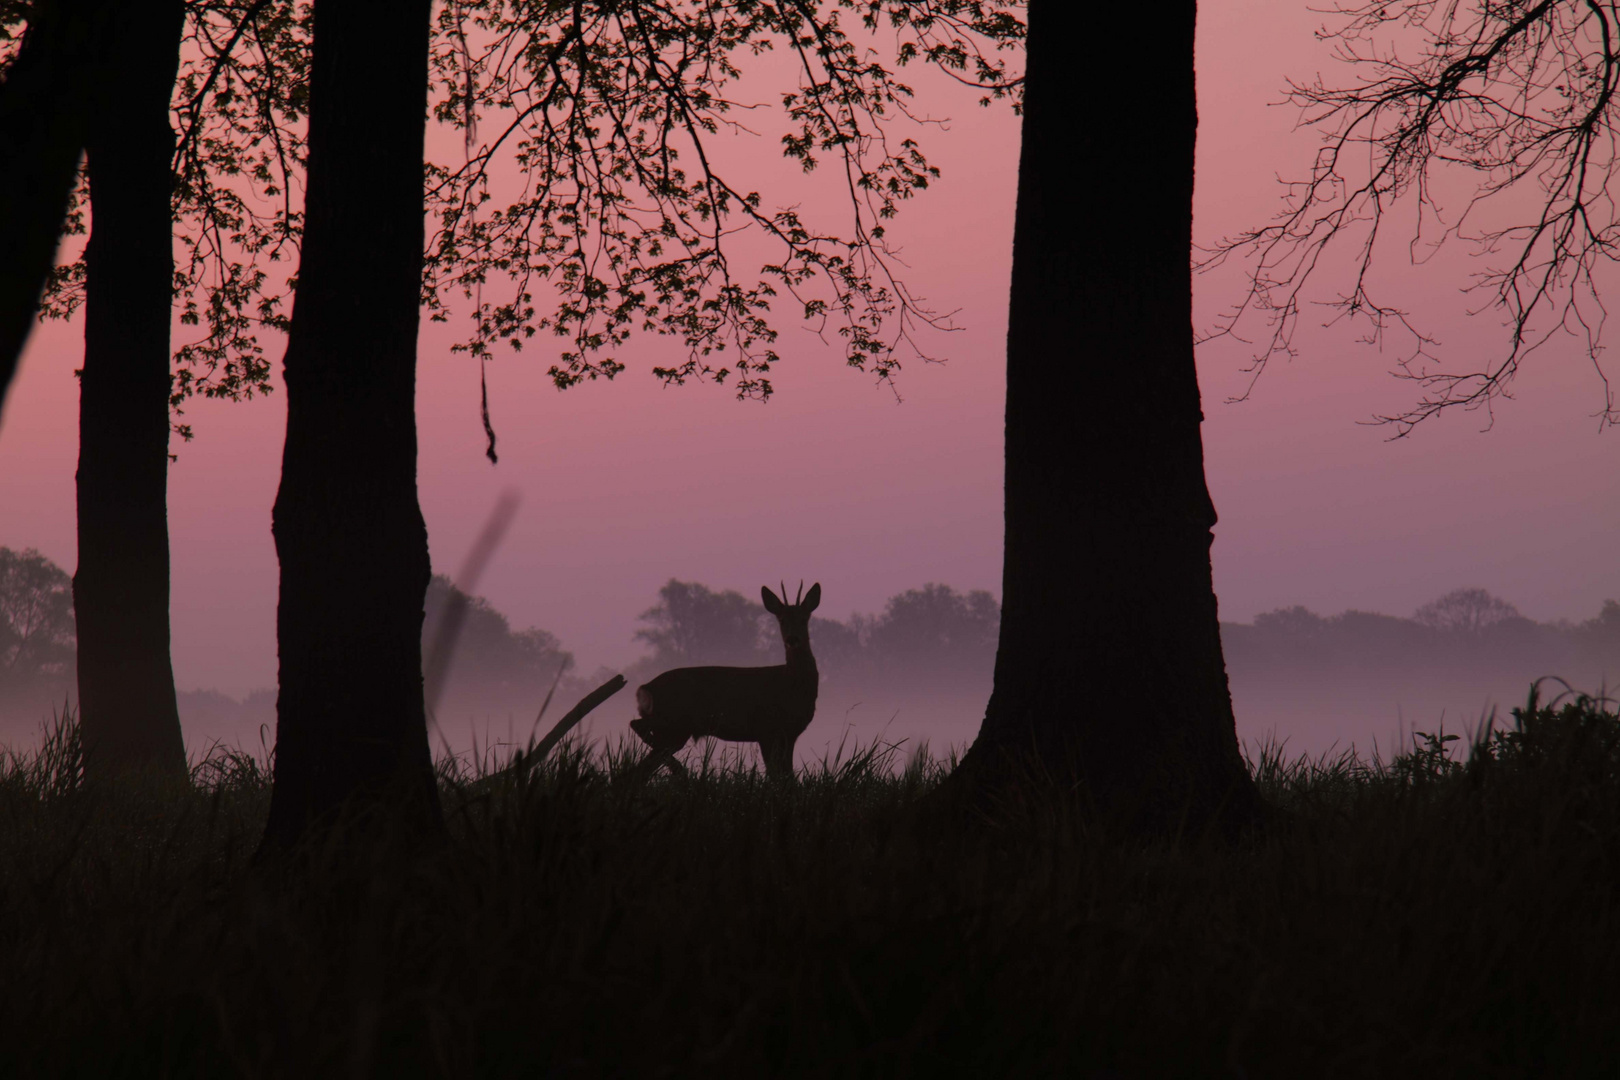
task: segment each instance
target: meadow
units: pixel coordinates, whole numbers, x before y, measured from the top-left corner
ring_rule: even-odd
[[[16,1076],[987,1075],[1318,1077],[1614,1075],[1620,1047],[1620,719],[1606,701],[1534,699],[1464,745],[1435,731],[1389,761],[1256,748],[1250,764],[1275,813],[1243,839],[1125,835],[1075,801],[1045,792],[964,817],[933,797],[951,762],[884,744],[838,751],[781,786],[713,746],[688,751],[689,774],[639,782],[634,749],[567,742],[536,768],[514,767],[501,749],[439,762],[448,836],[425,849],[391,843],[374,823],[358,822],[287,862],[252,864],[270,793],[264,759],[217,747],[182,787],[86,787],[71,716],[0,767],[0,1072]]]

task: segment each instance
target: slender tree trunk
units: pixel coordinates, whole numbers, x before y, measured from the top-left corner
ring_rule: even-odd
[[[18,360],[35,319],[40,292],[52,266],[78,160],[85,144],[89,100],[100,76],[98,60],[112,34],[107,30],[121,5],[118,0],[35,0],[19,53],[0,75],[0,254],[0,402],[2,406]]]
[[[1171,0],[1145,38],[1137,9],[1031,0],[1008,343],[1003,614],[993,693],[979,737],[963,761],[959,784],[986,796],[1032,780],[1076,787],[1103,810],[1154,827],[1244,819],[1258,804],[1238,747],[1220,642],[1209,555],[1216,514],[1205,483],[1191,316],[1190,245],[1196,123],[1193,0]]]
[[[430,3],[426,0],[315,0],[305,237],[285,365],[289,416],[273,528],[281,568],[278,628],[280,683],[274,789],[264,848],[287,847],[348,803],[386,800],[421,829],[437,825],[439,811],[425,724],[420,639],[430,563],[416,486],[415,367],[424,225],[424,145]]]
[[[166,501],[168,459],[173,243],[171,199],[174,134],[169,122],[184,13],[182,0],[129,0],[125,35],[107,73],[110,90],[94,110],[87,140],[87,162],[92,204],[92,231],[86,254],[85,355],[81,377],[80,452],[77,480],[79,566],[74,577],[80,716],[90,776],[141,766],[183,777],[186,763],[171,667],[169,608],[170,574]]]

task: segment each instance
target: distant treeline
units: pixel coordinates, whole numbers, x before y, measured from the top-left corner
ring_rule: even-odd
[[[951,682],[987,678],[993,665],[1000,624],[1000,607],[991,593],[979,590],[961,593],[947,585],[931,583],[890,596],[880,614],[853,614],[845,621],[816,617],[811,619],[811,644],[822,676],[858,681],[895,677],[908,681],[923,677]],[[704,585],[671,579],[659,590],[658,603],[642,613],[635,638],[651,648],[651,655],[639,664],[654,670],[699,664],[758,665],[781,663],[784,657],[775,621],[764,610],[759,600],[731,590],[717,591]]]
[[[1354,675],[1465,675],[1509,668],[1543,674],[1620,672],[1620,602],[1606,600],[1597,616],[1584,622],[1537,623],[1500,598],[1476,588],[1457,590],[1421,607],[1409,618],[1352,610],[1327,617],[1297,606],[1258,615],[1251,624],[1222,623],[1227,664],[1235,677],[1253,681],[1274,672],[1300,677]],[[991,593],[931,583],[892,595],[878,613],[811,620],[812,645],[824,681],[847,691],[888,689],[937,699],[989,694],[1000,624],[1000,606]],[[440,716],[532,715],[553,685],[560,705],[570,703],[615,673],[606,667],[584,675],[556,635],[538,628],[518,629],[484,597],[469,597],[439,707]],[[37,720],[72,693],[75,681],[71,577],[36,551],[0,548],[0,713]],[[633,685],[671,667],[710,664],[751,666],[783,662],[777,628],[755,595],[670,578],[641,616],[634,637],[648,652],[623,672]],[[274,690],[257,691],[242,703],[211,690],[182,692],[181,708],[188,725],[235,727],[274,723]],[[430,647],[455,588],[445,576],[435,576],[426,595],[423,648]]]
[[[1620,602],[1605,600],[1597,617],[1581,622],[1538,623],[1520,614],[1513,605],[1479,588],[1459,589],[1419,608],[1410,619],[1354,610],[1327,617],[1297,606],[1258,615],[1252,624],[1221,624],[1228,669],[1239,671],[1285,669],[1303,673],[1318,672],[1399,674],[1485,672],[1507,666],[1547,674],[1613,671],[1620,662]]]
[[[931,583],[891,596],[879,614],[853,614],[846,620],[812,618],[811,645],[823,678],[847,688],[893,684],[926,685],[943,697],[988,692],[999,631],[1000,606],[986,591],[959,592],[948,586]],[[442,716],[534,710],[555,681],[558,698],[570,703],[616,672],[605,667],[586,677],[574,670],[574,658],[552,634],[538,629],[513,630],[508,620],[483,598],[468,598],[466,621],[458,640],[439,710]],[[757,596],[671,579],[658,592],[656,602],[639,615],[640,628],[632,636],[649,651],[622,671],[632,686],[672,667],[703,665],[755,666],[782,663],[784,656],[775,620],[767,614]],[[435,577],[428,596],[425,636],[431,639],[454,587],[444,577]]]
[[[999,632],[1000,607],[990,593],[979,590],[962,593],[948,586],[931,583],[893,595],[877,614],[852,614],[847,620],[812,619],[812,646],[824,679],[846,689],[886,686],[923,687],[934,698],[988,694]],[[553,633],[536,628],[518,629],[485,598],[464,595],[464,615],[435,714],[455,732],[469,717],[532,720],[546,694],[555,686],[555,715],[617,672],[604,667],[588,674],[576,670],[575,658]],[[671,579],[658,592],[655,603],[642,612],[633,638],[649,651],[622,671],[633,686],[671,667],[712,664],[749,666],[782,663],[783,653],[776,625],[756,596]],[[263,690],[241,703],[214,691],[182,692],[179,700],[188,727],[244,729],[274,722],[275,691]],[[425,600],[424,655],[431,648],[456,589],[447,577],[435,575]]]

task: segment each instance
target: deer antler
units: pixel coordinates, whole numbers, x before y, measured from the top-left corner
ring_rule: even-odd
[[[794,606],[798,606],[802,600],[804,587],[802,578],[798,589],[798,593],[794,602]],[[785,598],[785,586],[784,588],[784,600]]]

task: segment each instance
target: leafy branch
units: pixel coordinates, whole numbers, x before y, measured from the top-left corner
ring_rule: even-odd
[[[182,249],[175,266],[174,292],[183,326],[206,326],[204,335],[177,344],[170,405],[178,416],[191,395],[240,399],[271,391],[270,364],[257,337],[261,328],[285,331],[302,219],[298,185],[304,162],[303,122],[308,104],[310,5],[292,0],[189,0],[172,114],[177,134],[172,199],[176,238]],[[85,265],[82,256],[53,270],[41,302],[41,318],[70,318],[84,301]],[[88,193],[82,168],[64,228],[65,235],[84,235]],[[190,426],[176,420],[175,431],[190,439]],[[278,262],[289,269],[275,274]]]
[[[1018,44],[1023,31],[1015,7],[954,0],[891,4],[804,0],[634,0],[533,3],[469,0],[442,8],[433,58],[436,117],[466,130],[468,155],[462,166],[431,165],[428,192],[437,227],[428,250],[424,300],[443,321],[452,292],[472,302],[473,334],[456,348],[484,359],[501,340],[516,349],[544,330],[568,341],[549,373],[559,388],[621,372],[615,352],[636,329],[681,337],[688,352],[682,363],[653,369],[666,383],[733,378],[738,397],[769,397],[777,334],[769,316],[773,302],[785,294],[805,319],[842,337],[847,363],[891,381],[920,324],[943,326],[899,281],[884,229],[900,205],[939,176],[914,139],[892,139],[886,127],[897,118],[921,122],[908,108],[913,90],[842,29],[841,14],[857,16],[867,39],[884,25],[896,34],[895,65],[921,58],[996,96],[1017,96],[1018,82],[994,52]],[[761,107],[730,96],[748,58],[784,50],[797,71],[794,88],[780,94],[783,153],[809,173],[829,158],[840,166],[849,224],[839,232],[818,229],[794,207],[767,208],[760,193],[737,187],[717,166],[715,137],[748,130],[734,116]],[[733,272],[733,236],[751,229],[775,248],[752,281]],[[495,200],[513,164],[518,190]],[[479,143],[476,125],[493,121],[490,138]],[[498,300],[483,296],[494,281],[504,283]],[[536,303],[535,292],[545,286],[552,302]]]

